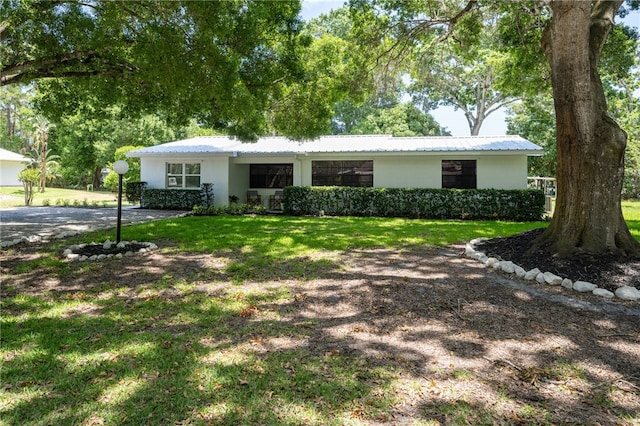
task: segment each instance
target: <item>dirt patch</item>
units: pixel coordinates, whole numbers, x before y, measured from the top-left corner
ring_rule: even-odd
[[[476,250],[483,252],[489,256],[511,261],[527,270],[538,268],[543,272],[548,271],[564,278],[568,278],[574,281],[580,280],[590,282],[613,292],[621,286],[631,286],[640,289],[640,258],[628,258],[622,259],[618,256],[610,255],[593,256],[585,254],[568,257],[562,257],[554,255],[550,252],[547,245],[542,245],[536,250],[529,250],[533,246],[533,242],[545,229],[537,229],[508,237],[491,239],[477,245]]]
[[[547,286],[514,281],[462,256],[462,247],[401,250],[365,250],[342,254],[339,264],[323,269],[315,278],[302,280],[244,281],[242,288],[287,288],[290,299],[274,305],[258,304],[253,314],[235,319],[243,324],[268,316],[269,320],[299,324],[304,333],[253,340],[250,350],[258,354],[282,348],[306,348],[310,354],[324,357],[339,355],[359,358],[369,368],[380,366],[396,370],[398,379],[393,385],[399,401],[386,418],[363,420],[363,424],[410,424],[431,419],[435,424],[638,424],[640,409],[640,308],[637,303],[608,302],[589,294],[560,298]],[[192,277],[197,289],[214,295],[227,287],[239,288],[227,277],[222,253],[165,255],[161,252],[91,264],[91,271],[71,272],[61,280],[43,268],[20,273],[20,264],[39,255],[26,245],[3,259],[2,274],[9,277],[2,289],[4,296],[22,293],[49,295],[56,292],[93,291],[100,297],[101,286],[114,280],[113,270],[118,270],[118,288],[123,297],[134,297],[165,276]],[[205,267],[208,274],[198,282],[197,278]],[[161,297],[175,297],[169,291]],[[466,417],[457,420],[456,413]]]

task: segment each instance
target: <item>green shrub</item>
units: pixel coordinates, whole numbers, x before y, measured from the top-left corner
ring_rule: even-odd
[[[142,189],[141,207],[145,208],[154,209],[179,210],[191,210],[195,206],[201,204],[201,191],[197,189],[151,189]]]
[[[119,181],[119,175],[115,172],[112,170],[110,170],[103,180],[103,186],[107,189],[112,192],[116,192],[118,191]]]
[[[267,210],[264,206],[260,205],[240,204],[234,203],[227,206],[211,206],[209,207],[198,205],[193,208],[192,213],[197,216],[239,215],[254,214],[259,215],[263,215],[267,214]]]
[[[341,216],[367,216],[448,219],[493,219],[523,221],[533,221],[540,220],[544,212],[544,193],[538,190],[452,189],[403,188],[318,187],[286,187],[284,191],[284,212],[293,215],[316,215],[320,213]]]
[[[202,205],[208,208],[213,206],[214,200],[213,183],[202,183],[201,188],[201,199]]]
[[[141,204],[142,191],[143,191],[147,183],[145,182],[136,181],[134,182],[127,182],[126,185],[125,195],[128,202],[137,204]]]

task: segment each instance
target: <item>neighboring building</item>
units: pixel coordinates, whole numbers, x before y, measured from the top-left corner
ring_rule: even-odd
[[[22,182],[18,178],[19,174],[31,160],[28,157],[0,148],[0,186],[22,186]]]
[[[287,186],[325,186],[329,185],[383,187],[464,188],[527,189],[527,156],[542,156],[542,148],[518,136],[420,137],[395,137],[384,135],[351,135],[347,136],[325,136],[311,141],[299,142],[280,137],[265,137],[252,144],[225,137],[200,137],[158,145],[128,152],[126,156],[141,158],[141,180],[147,182],[148,188],[199,188],[202,183],[214,183],[215,205],[227,205],[230,196],[238,197],[240,202],[245,202],[248,191],[257,192],[264,202],[280,188]]]

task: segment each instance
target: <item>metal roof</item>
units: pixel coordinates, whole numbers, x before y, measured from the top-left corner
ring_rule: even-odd
[[[325,136],[309,141],[295,141],[282,137],[264,137],[253,143],[244,143],[239,140],[222,136],[199,137],[162,144],[129,152],[126,156],[133,157],[162,156],[166,155],[185,154],[233,155],[250,154],[296,154],[319,153],[384,153],[455,152],[474,152],[485,151],[518,152],[530,155],[541,155],[542,151],[541,147],[519,136],[474,136],[456,137],[448,136],[426,137],[395,137],[387,135],[343,135],[338,136]]]
[[[22,155],[5,149],[0,148],[0,160],[5,161],[11,161],[18,162],[27,163],[31,161],[28,157]]]

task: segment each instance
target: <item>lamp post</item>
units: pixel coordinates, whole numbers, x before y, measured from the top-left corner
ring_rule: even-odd
[[[113,165],[113,171],[117,173],[119,177],[118,194],[117,220],[117,229],[116,244],[120,243],[121,237],[121,221],[122,199],[122,191],[123,175],[126,174],[129,169],[128,163],[124,160],[117,160]]]

